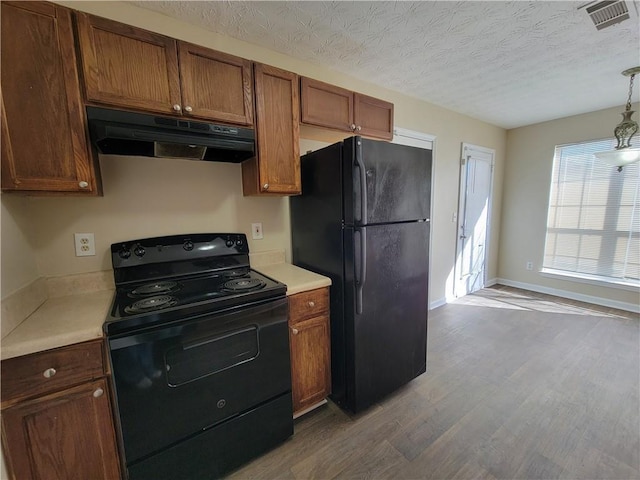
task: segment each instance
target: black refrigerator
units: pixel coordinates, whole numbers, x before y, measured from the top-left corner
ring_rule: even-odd
[[[419,148],[366,139],[355,136],[301,157],[302,195],[290,198],[293,264],[329,277],[333,280],[330,290],[332,401],[356,414],[426,371],[430,206],[432,151]]]

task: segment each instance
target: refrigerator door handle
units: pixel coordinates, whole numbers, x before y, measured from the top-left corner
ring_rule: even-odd
[[[356,165],[359,169],[360,185],[360,195],[361,193],[360,204],[361,209],[360,216],[360,222],[365,225],[367,221],[367,192],[366,171],[364,163],[362,156],[362,148],[361,141],[357,139],[356,154]]]
[[[366,266],[367,251],[366,232],[366,228],[362,228],[357,230],[359,238],[359,250],[356,264],[359,264],[359,271],[356,272],[357,275],[356,280],[356,314],[362,314],[363,308],[363,289],[366,279],[366,275],[367,271]]]

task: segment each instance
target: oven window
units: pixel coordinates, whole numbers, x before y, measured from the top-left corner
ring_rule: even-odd
[[[170,386],[175,387],[221,371],[252,360],[259,355],[258,329],[255,325],[242,329],[228,332],[196,341],[168,350],[165,355],[165,362],[167,373],[167,381]]]

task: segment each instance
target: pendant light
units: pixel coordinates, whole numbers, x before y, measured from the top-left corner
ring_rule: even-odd
[[[638,123],[631,118],[634,112],[631,108],[633,81],[636,74],[640,73],[640,66],[626,70],[621,73],[630,77],[628,97],[625,110],[622,114],[623,120],[614,128],[614,134],[617,140],[617,145],[614,150],[596,153],[595,156],[600,160],[618,167],[618,172],[622,171],[623,166],[636,162],[640,160],[640,147],[633,147],[631,143],[631,138],[637,133],[639,128]]]

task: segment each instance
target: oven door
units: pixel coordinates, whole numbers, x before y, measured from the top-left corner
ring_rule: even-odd
[[[109,338],[113,377],[127,465],[146,457],[285,394],[290,397],[291,388],[286,297],[224,312],[190,318],[152,329]]]

